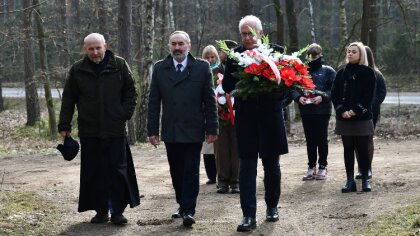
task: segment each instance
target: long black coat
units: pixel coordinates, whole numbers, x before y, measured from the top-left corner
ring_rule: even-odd
[[[235,98],[235,125],[239,154],[239,158],[252,158],[258,153],[261,158],[269,157],[269,158],[288,153],[288,146],[283,114],[283,97],[278,98],[268,95],[260,95],[253,98],[248,98],[244,100],[240,98]],[[235,85],[240,79],[236,78],[231,74],[236,72],[240,69],[239,65],[233,60],[229,58],[226,63],[224,78],[222,82],[223,90],[228,93],[235,89]],[[242,52],[247,49],[241,46],[235,49],[236,52]],[[279,46],[273,46],[276,51],[283,52],[283,48]]]
[[[188,63],[186,68],[177,76],[172,56],[169,55],[166,59],[158,62],[154,65],[150,89],[148,111],[148,136],[155,136],[159,135],[159,121],[162,107],[162,123],[161,136],[163,141],[173,143],[197,143],[205,141],[205,134],[214,135],[218,135],[218,119],[212,74],[208,62],[200,59],[196,59],[190,54],[188,54]]]

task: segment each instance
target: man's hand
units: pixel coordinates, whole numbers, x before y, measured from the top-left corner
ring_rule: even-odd
[[[322,96],[317,96],[312,98],[311,99],[312,103],[314,104],[318,104],[322,102]]]
[[[307,98],[303,96],[302,95],[299,99],[299,103],[302,105],[306,105],[307,103],[306,102]]]
[[[348,111],[350,116],[356,116],[356,113],[352,110],[350,110]]]
[[[149,138],[149,142],[156,148],[160,141],[159,136],[150,136]]]
[[[208,143],[212,143],[216,141],[217,139],[217,135],[206,135],[206,142]]]
[[[342,118],[347,119],[351,118],[353,116],[350,115],[350,111],[346,111],[342,113]]]

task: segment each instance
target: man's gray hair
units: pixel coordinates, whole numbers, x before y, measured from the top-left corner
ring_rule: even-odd
[[[105,39],[103,35],[98,33],[92,33],[88,35],[84,38],[84,44],[85,44],[89,41],[93,39],[97,39],[98,40],[102,43],[106,43]]]
[[[174,31],[174,32],[170,34],[169,39],[174,35],[176,34],[180,34],[184,35],[187,39],[187,41],[190,45],[191,43],[191,41],[189,36],[188,33],[187,33],[184,31]]]
[[[242,26],[246,23],[250,24],[255,25],[256,30],[258,31],[262,31],[262,25],[261,20],[257,17],[253,15],[247,15],[240,20],[239,25],[239,32],[241,32],[241,30]]]

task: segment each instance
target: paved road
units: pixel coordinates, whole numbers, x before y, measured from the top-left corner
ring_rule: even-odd
[[[25,90],[22,88],[2,88],[2,93],[3,97],[25,97]],[[59,98],[59,92],[62,93],[62,89],[59,89],[59,91],[56,89],[52,89],[51,91],[53,98]],[[40,97],[44,97],[45,95],[44,89],[39,88],[38,90],[38,94]]]
[[[389,104],[420,104],[420,93],[400,93],[399,97],[398,94],[394,93],[389,93],[387,97],[385,99],[384,103]],[[2,90],[4,98],[5,97],[23,97],[25,96],[25,92],[23,88],[3,88]],[[59,96],[59,91],[62,93],[62,89],[58,90],[53,88],[52,92],[52,96],[57,99]],[[42,89],[38,89],[38,93],[40,97],[44,97],[44,90]]]

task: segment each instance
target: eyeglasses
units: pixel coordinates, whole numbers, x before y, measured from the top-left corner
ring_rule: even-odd
[[[252,33],[253,32],[241,32],[241,37],[245,38],[248,37],[254,37]]]

